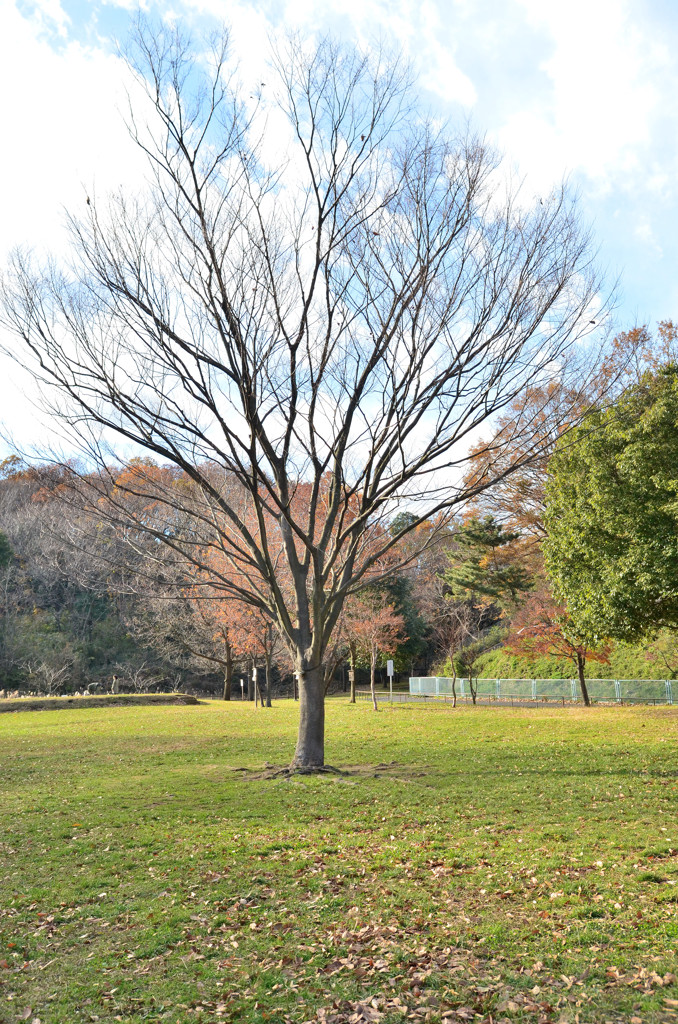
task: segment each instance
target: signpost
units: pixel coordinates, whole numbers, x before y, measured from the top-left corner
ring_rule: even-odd
[[[390,701],[392,704],[393,698],[393,683],[394,665],[392,660],[387,660],[387,673],[389,677],[390,691]]]

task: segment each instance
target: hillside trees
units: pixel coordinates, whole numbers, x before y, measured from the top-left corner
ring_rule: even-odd
[[[457,135],[420,114],[407,67],[381,52],[361,54],[324,39],[313,49],[295,40],[274,54],[265,90],[249,100],[229,70],[226,41],[200,52],[178,30],[141,24],[128,61],[146,98],[131,112],[130,131],[148,158],[153,183],[148,194],[94,198],[69,220],[74,248],[69,266],[37,268],[26,254],[16,253],[4,287],[3,322],[16,336],[11,348],[38,379],[72,444],[80,444],[90,475],[87,487],[101,492],[112,525],[116,498],[111,485],[132,445],[177,470],[190,486],[159,479],[153,516],[139,506],[129,534],[147,534],[146,555],[162,546],[200,571],[207,568],[201,553],[216,549],[230,564],[230,573],[211,577],[211,585],[259,610],[287,640],[299,679],[300,717],[294,765],[311,769],[324,763],[324,660],[348,596],[400,569],[397,542],[427,519],[444,524],[466,501],[531,462],[543,444],[533,422],[522,422],[508,446],[494,445],[496,465],[471,484],[461,482],[468,441],[530,387],[581,378],[594,306],[597,319],[606,315],[587,234],[565,189],[557,189],[532,206],[502,182],[495,156],[478,138]],[[413,516],[395,534],[386,528],[400,505]],[[110,438],[124,445],[117,460]]]

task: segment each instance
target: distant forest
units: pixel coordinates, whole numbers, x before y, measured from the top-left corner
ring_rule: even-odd
[[[91,684],[108,689],[115,674],[124,690],[183,689],[222,695],[227,671],[234,698],[253,696],[252,671],[256,667],[263,693],[267,658],[270,662],[270,687],[273,695],[294,693],[292,664],[278,636],[272,636],[268,625],[227,600],[214,597],[199,599],[160,574],[148,574],[135,539],[119,531],[113,542],[107,523],[97,522],[75,505],[69,468],[46,464],[29,467],[14,455],[0,464],[0,690],[51,693],[79,692]],[[388,582],[374,601],[387,608],[399,638],[376,662],[377,682],[385,681],[385,655],[395,658],[398,676],[429,671],[438,653],[413,597],[413,578],[402,576]],[[332,689],[349,689],[349,644],[344,658],[336,659],[329,684]],[[370,660],[363,643],[353,644],[358,685],[370,683]]]
[[[192,581],[191,566],[178,568],[134,534],[83,507],[83,492],[73,486],[73,467],[46,464],[29,467],[15,455],[0,463],[0,692],[79,693],[89,686],[109,688],[115,674],[123,690],[179,689],[235,698],[254,697],[253,669],[263,696],[293,695],[295,686],[291,659],[276,629],[259,614]],[[396,686],[407,686],[408,675],[576,677],[576,647],[554,643],[553,625],[542,631],[541,645],[523,650],[526,620],[533,636],[547,602],[539,545],[527,530],[501,524],[493,514],[501,496],[494,495],[494,510],[480,507],[442,531],[433,523],[417,527],[431,532],[431,544],[407,569],[352,598],[338,630],[326,676],[328,690],[349,691],[351,675],[358,686],[387,685],[386,658],[395,660]],[[587,667],[588,675],[623,678],[676,678],[678,663],[673,635],[663,631],[651,644],[607,644],[602,651],[586,651],[596,663]],[[139,459],[120,471],[144,481],[171,472]],[[175,471],[171,486],[184,485]]]

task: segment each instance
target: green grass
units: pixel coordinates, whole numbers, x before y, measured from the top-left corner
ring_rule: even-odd
[[[289,761],[294,742],[297,709],[287,701],[266,712],[246,704],[28,712],[0,716],[0,1022],[38,1019],[44,1024],[102,1021],[236,1022],[379,1021],[659,1021],[678,1020],[678,856],[678,711],[670,708],[506,709],[399,706],[376,713],[339,699],[329,703],[327,756],[332,765],[397,765],[345,775],[255,780],[232,769]]]

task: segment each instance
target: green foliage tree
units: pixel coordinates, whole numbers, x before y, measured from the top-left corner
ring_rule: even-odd
[[[12,553],[9,541],[5,534],[0,530],[0,568],[3,568],[10,564]]]
[[[460,526],[454,537],[455,545],[447,553],[449,564],[444,574],[446,600],[459,606],[464,614],[455,616],[462,629],[456,636],[457,653],[451,657],[455,678],[457,666],[469,679],[473,703],[476,698],[477,661],[481,656],[500,645],[505,635],[505,630],[500,623],[504,612],[517,606],[522,596],[532,585],[531,574],[521,562],[519,549],[515,546],[520,539],[520,533],[506,528],[489,514],[483,518],[472,517]]]
[[[544,544],[546,565],[556,598],[565,603],[578,632],[594,644],[608,638],[631,641],[654,636],[663,628],[678,628],[678,365],[669,365],[656,372],[646,374],[638,385],[629,389],[613,407],[597,412],[558,449],[549,466],[546,520],[548,537]]]
[[[454,598],[489,601],[500,606],[517,603],[521,595],[531,587],[530,573],[516,559],[515,550],[510,547],[521,537],[519,533],[505,528],[492,515],[483,518],[473,517],[461,526],[455,536],[455,547],[448,552],[450,565],[445,574],[449,595]]]

